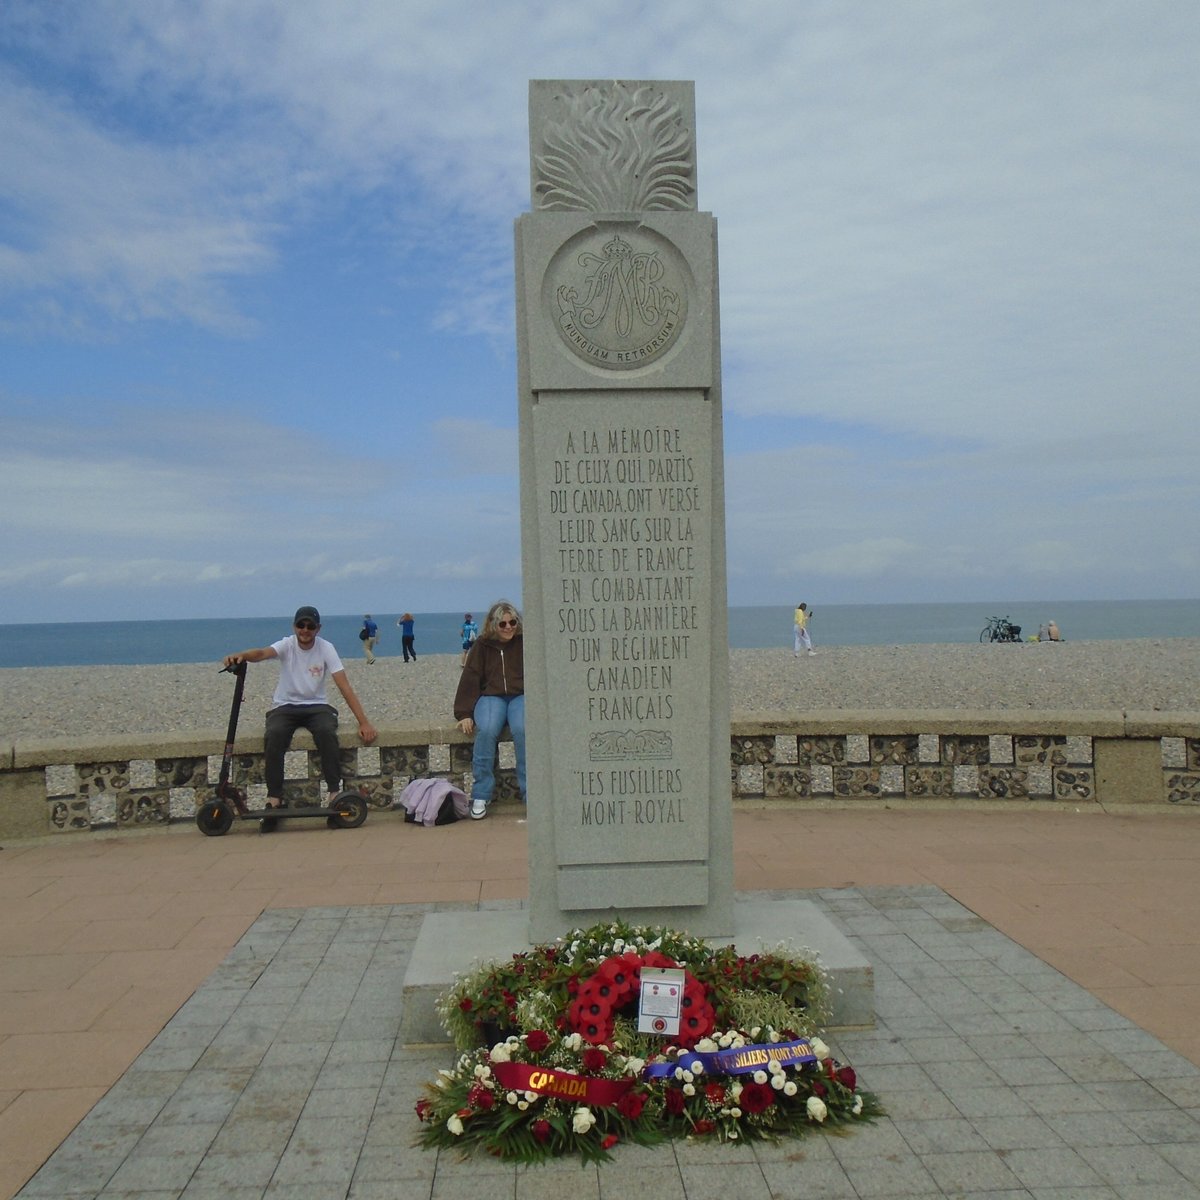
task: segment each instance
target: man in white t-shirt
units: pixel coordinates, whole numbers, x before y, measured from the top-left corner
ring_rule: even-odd
[[[228,655],[223,660],[225,667],[279,658],[280,672],[272,703],[267,715],[264,742],[265,779],[268,793],[267,807],[283,805],[284,757],[297,728],[307,727],[317,747],[323,776],[331,796],[342,788],[337,711],[326,699],[327,680],[332,679],[358,723],[361,740],[368,745],[378,737],[376,729],[367,718],[334,646],[318,635],[322,623],[317,608],[303,605],[294,615],[293,634],[269,646]]]

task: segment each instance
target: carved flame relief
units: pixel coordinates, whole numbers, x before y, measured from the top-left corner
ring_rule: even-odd
[[[602,89],[592,86],[562,96],[562,115],[547,127],[541,152],[535,155],[534,205],[543,210],[578,210],[596,212],[632,212],[656,210],[689,210],[695,208],[694,147],[691,131],[684,126],[679,106],[654,87],[644,86],[632,90],[617,82]]]

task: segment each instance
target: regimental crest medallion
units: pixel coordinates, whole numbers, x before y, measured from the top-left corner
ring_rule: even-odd
[[[554,257],[547,275],[547,305],[565,344],[574,354],[597,367],[616,370],[643,368],[661,358],[677,343],[686,319],[689,270],[681,255],[666,239],[646,228],[609,234],[592,229],[571,239]]]

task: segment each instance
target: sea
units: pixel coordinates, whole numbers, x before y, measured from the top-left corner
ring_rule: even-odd
[[[1065,640],[1200,637],[1200,600],[1128,600],[1124,601],[1020,601],[984,603],[823,605],[813,600],[810,634],[816,646],[888,645],[978,642],[989,617],[1008,617],[1030,636],[1045,622],[1055,620]],[[268,644],[290,633],[290,615],[249,618],[0,624],[0,668],[189,663],[220,660],[227,653]],[[735,649],[792,648],[792,605],[733,607],[729,608],[729,645]],[[415,613],[416,653],[452,654],[460,651],[461,612]],[[324,616],[322,635],[332,641],[347,661],[362,655],[357,635],[362,623],[361,614]],[[382,636],[375,653],[383,658],[402,653],[395,614],[375,614]]]

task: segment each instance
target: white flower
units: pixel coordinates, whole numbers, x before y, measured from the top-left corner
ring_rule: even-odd
[[[529,1102],[526,1100],[520,1100],[516,1105],[519,1111],[526,1111],[529,1107]]]
[[[538,1099],[538,1093],[528,1090],[524,1092],[524,1098],[529,1104]]]
[[[620,955],[625,950],[625,943],[623,939],[617,938],[614,942],[612,947],[614,954]]]
[[[684,1072],[683,1068],[677,1066],[674,1070],[673,1075],[676,1080],[683,1080],[684,1076]]]
[[[857,1116],[862,1112],[863,1106],[863,1101],[861,1095],[856,1095],[853,1103],[852,1110],[853,1115]]]
[[[784,1068],[778,1061],[773,1059],[768,1063],[767,1070],[772,1075],[780,1075],[784,1074]]]
[[[718,1045],[710,1038],[706,1037],[699,1040],[696,1045],[696,1051],[703,1053],[709,1053],[714,1052],[718,1049]]]
[[[831,1056],[831,1052],[828,1046],[819,1038],[814,1037],[809,1041],[813,1052],[819,1060],[823,1060]]]
[[[754,1082],[761,1085],[766,1083],[768,1079],[767,1071],[758,1070],[754,1072],[752,1077]]]
[[[645,1060],[635,1057],[630,1057],[625,1060],[625,1065],[624,1069],[626,1074],[635,1077],[640,1077],[645,1068]]]
[[[806,1108],[808,1116],[812,1119],[818,1122],[823,1122],[826,1118],[828,1111],[827,1107],[823,1101],[818,1097],[814,1096],[810,1096],[806,1103]]]
[[[506,1093],[506,1101],[509,1105],[513,1105],[517,1104],[519,1098],[517,1093],[514,1091],[510,1091]]]
[[[456,1136],[460,1136],[464,1132],[464,1128],[462,1120],[457,1114],[453,1114],[447,1119],[446,1126],[450,1133]]]
[[[685,1095],[690,1097],[696,1094],[694,1083],[687,1083],[683,1086],[682,1090]]]
[[[582,1036],[579,1032],[575,1032],[563,1038],[563,1044],[566,1049],[576,1051],[581,1050],[583,1042]]]
[[[796,1095],[798,1089],[796,1084],[793,1081],[789,1080],[784,1083],[783,1090],[785,1095],[791,1097]]]
[[[511,1049],[507,1043],[499,1043],[492,1047],[489,1055],[491,1062],[506,1062],[511,1061]]]
[[[762,1030],[759,1026],[751,1027],[750,1036],[757,1041],[760,1038]]]
[[[727,1131],[727,1135],[730,1140],[736,1140],[739,1136],[739,1132],[736,1127],[730,1127]],[[734,1114],[740,1118],[740,1110]]]
[[[771,1077],[770,1082],[773,1089],[778,1090],[782,1090],[785,1085],[785,1078],[780,1074],[773,1074]]]
[[[734,1106],[729,1109],[729,1114],[735,1119],[740,1119],[742,1115],[742,1110],[738,1106]]]
[[[596,1122],[596,1116],[586,1106],[575,1109],[572,1119],[572,1129],[577,1134],[587,1134]]]
[[[734,1082],[730,1088],[730,1095],[735,1101],[739,1099],[743,1089],[743,1085],[739,1082]]]
[[[473,1072],[474,1076],[478,1079],[483,1080],[490,1078],[492,1073],[490,1069],[486,1064],[480,1063],[475,1066]]]

